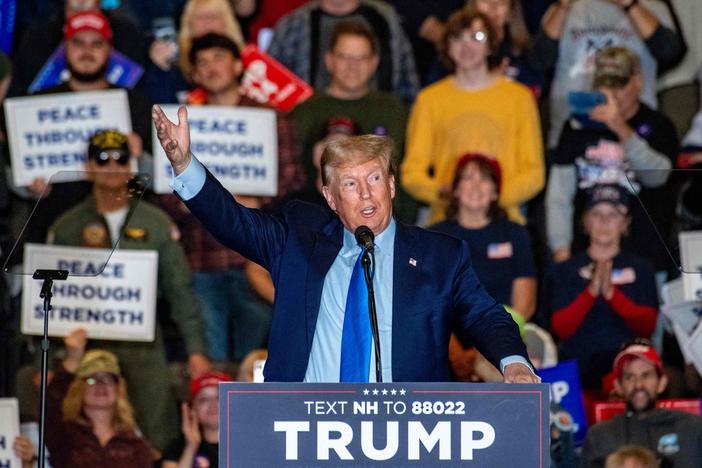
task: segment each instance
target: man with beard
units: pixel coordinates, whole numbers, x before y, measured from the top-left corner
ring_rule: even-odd
[[[42,95],[49,94],[120,89],[107,81],[106,74],[109,58],[112,48],[113,31],[107,19],[100,11],[78,13],[68,18],[64,32],[66,60],[70,78],[62,83],[37,93]],[[33,216],[26,239],[32,242],[43,242],[46,236],[46,230],[58,217],[61,213],[84,199],[90,191],[89,184],[82,182],[58,184],[52,187],[47,187],[47,181],[42,178],[36,178],[28,189],[30,195],[36,197],[43,196],[47,197],[37,208]],[[142,96],[132,90],[126,89],[133,132],[128,135],[130,155],[138,157],[142,156],[144,148],[151,149],[150,105]]]
[[[47,61],[61,43],[67,26],[67,19],[79,13],[90,12],[101,12],[101,1],[97,0],[53,0],[42,2],[53,4],[51,9],[58,13],[47,19],[40,18],[41,14],[38,10],[29,14],[32,18],[32,23],[23,31],[19,25],[15,35],[17,46],[15,50],[20,52],[13,55],[13,77],[8,96],[23,96]],[[110,10],[106,9],[102,11],[108,18],[113,34],[112,47],[133,61],[143,66],[147,62],[148,40],[146,36],[139,28],[134,19],[120,10]],[[18,10],[25,8],[32,1],[18,2]]]
[[[626,412],[609,420],[595,425],[588,432],[583,451],[583,467],[604,467],[607,456],[623,446],[632,445],[647,447],[655,453],[660,461],[661,468],[672,467],[698,467],[702,456],[702,418],[685,412],[656,408],[656,401],[666,388],[668,380],[664,373],[661,360],[655,349],[646,342],[642,341],[630,345],[617,355],[614,361],[615,389],[626,400]]]
[[[108,82],[106,74],[109,58],[113,48],[113,31],[107,18],[99,11],[78,13],[68,18],[64,29],[65,51],[67,66],[70,73],[70,78],[62,83],[42,91],[37,94],[48,94],[87,91],[96,91],[119,88]],[[139,145],[150,149],[151,140],[149,114],[150,116],[150,106],[141,95],[131,90],[126,89],[128,98],[133,129],[140,140]]]

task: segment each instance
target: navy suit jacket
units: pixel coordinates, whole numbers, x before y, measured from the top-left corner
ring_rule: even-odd
[[[269,354],[264,371],[266,381],[303,381],[306,372],[319,310],[324,279],[342,246],[343,226],[338,216],[330,211],[307,203],[291,202],[279,217],[239,205],[231,195],[208,171],[206,181],[200,192],[186,203],[189,209],[219,241],[267,269],[271,274],[275,288],[275,304],[269,342]],[[394,247],[392,331],[392,381],[448,381],[450,377],[448,358],[448,343],[455,314],[477,348],[498,368],[501,359],[510,355],[527,355],[513,319],[484,290],[472,269],[467,244],[453,237],[398,223]]]

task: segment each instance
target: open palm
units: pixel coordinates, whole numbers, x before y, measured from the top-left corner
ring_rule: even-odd
[[[170,121],[163,111],[158,105],[154,105],[152,109],[152,116],[158,139],[166,154],[173,168],[176,175],[180,174],[186,169],[191,159],[190,150],[190,143],[189,126],[187,120],[187,111],[185,107],[178,108],[178,123],[176,124]]]

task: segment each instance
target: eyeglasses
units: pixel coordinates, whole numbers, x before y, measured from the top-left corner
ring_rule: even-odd
[[[103,151],[93,158],[99,166],[104,166],[108,164],[110,160],[113,160],[120,165],[126,165],[129,161],[130,155],[122,151]]]
[[[372,59],[373,55],[369,54],[356,56],[354,55],[350,55],[338,52],[334,52],[332,55],[337,59],[347,62],[359,63],[366,62]]]
[[[103,385],[101,386],[115,385],[117,382],[117,377],[111,374],[104,374],[102,375],[95,375],[84,379],[88,386]]]
[[[468,42],[485,43],[487,40],[487,34],[483,31],[464,31],[457,35],[451,37],[451,40],[455,42]]]

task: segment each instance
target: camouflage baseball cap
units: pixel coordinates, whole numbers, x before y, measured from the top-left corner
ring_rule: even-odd
[[[634,52],[627,48],[621,47],[608,47],[598,51],[595,58],[595,71],[593,87],[596,89],[603,87],[610,88],[619,88],[623,87],[629,82],[630,78],[638,72],[639,68],[639,58]]]
[[[83,357],[79,366],[75,374],[77,378],[85,378],[98,373],[108,373],[119,377],[121,374],[117,357],[112,353],[108,351],[99,349],[95,349],[86,352]]]

